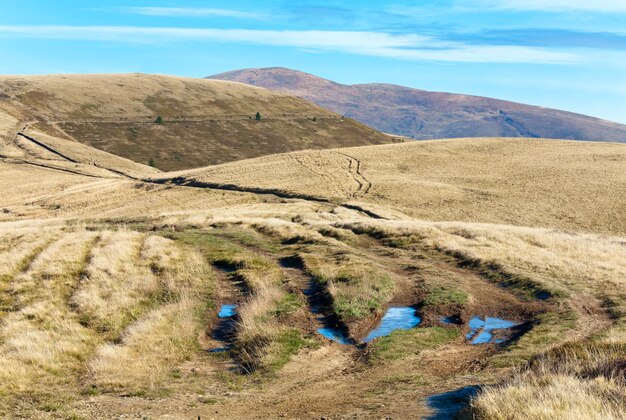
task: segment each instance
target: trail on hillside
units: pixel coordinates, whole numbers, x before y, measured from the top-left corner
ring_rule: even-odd
[[[361,168],[362,163],[360,160],[349,155],[341,152],[335,151],[335,153],[342,156],[347,159],[348,163],[348,170],[350,174],[354,179],[358,186],[357,190],[352,194],[352,198],[356,198],[361,197],[367,194],[371,188],[372,184],[363,174]]]

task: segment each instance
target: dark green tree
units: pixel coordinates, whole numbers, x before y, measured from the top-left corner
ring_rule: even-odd
[[[149,166],[152,167],[156,167],[156,163],[154,159],[155,158],[150,158],[149,162],[148,163]]]
[[[163,118],[161,116],[157,116],[156,120],[155,121],[156,124],[162,125],[163,123]]]
[[[260,121],[262,118],[261,114],[258,111],[255,116],[255,119],[258,121]]]

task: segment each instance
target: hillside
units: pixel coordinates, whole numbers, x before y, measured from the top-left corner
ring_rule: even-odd
[[[388,143],[390,138],[350,119],[345,118],[295,97],[237,83],[140,74],[120,75],[6,76],[0,77],[0,137],[4,139],[2,149],[15,148],[11,145],[16,132],[24,128],[61,139],[74,141],[143,164],[153,163],[160,170],[173,170],[198,167],[276,153],[306,149],[318,149]],[[258,111],[262,116],[258,122],[255,117]]]
[[[616,123],[574,113],[482,97],[419,90],[396,85],[376,84],[343,85],[305,73],[283,68],[263,68],[239,70],[215,75],[209,78],[235,81],[283,92],[304,98],[323,107],[361,122],[383,132],[420,139],[430,139],[472,137],[527,137],[618,142],[626,142],[626,126]]]
[[[623,418],[626,395],[622,369],[626,331],[624,203],[626,146],[621,144],[508,139],[463,139],[286,153],[192,170],[164,173],[71,141],[52,137],[28,128],[47,148],[20,136],[0,152],[0,416],[24,418],[106,418],[127,416],[192,418],[345,417],[376,418],[451,417],[465,409],[482,419],[502,418],[493,413],[503,407],[524,417],[571,418],[573,413],[600,413],[603,418]],[[418,325],[370,340],[392,309],[410,314]],[[491,332],[471,326],[498,317],[510,326]],[[470,407],[467,397],[478,392],[475,385],[486,386]]]
[[[295,196],[312,196],[333,202],[355,202],[380,208],[384,211],[394,210],[419,219],[442,221],[449,220],[545,227],[558,229],[626,234],[626,145],[610,143],[596,143],[531,139],[478,139],[429,141],[325,151],[306,151],[266,157],[207,168],[167,174],[179,182],[219,185],[233,185],[252,191],[258,189],[279,192]]]

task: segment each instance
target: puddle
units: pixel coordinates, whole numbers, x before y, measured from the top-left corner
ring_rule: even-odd
[[[416,310],[411,307],[390,307],[387,311],[376,328],[369,333],[363,341],[365,342],[369,342],[377,338],[391,334],[394,330],[407,330],[415,327],[420,324],[421,318],[416,315]]]
[[[209,352],[216,353],[226,352],[232,349],[229,343],[236,326],[236,312],[237,304],[222,304],[218,312],[218,320],[211,335],[213,339],[217,340],[225,344],[221,347],[210,349]]]
[[[231,350],[232,350],[232,346],[224,346],[226,347],[222,347],[214,348],[209,350],[209,353],[220,353],[227,352]]]
[[[327,301],[319,285],[315,281],[311,279],[308,284],[306,289],[303,291],[308,301],[311,313],[316,316],[316,320],[321,323],[322,328],[316,329],[318,333],[327,338],[338,343],[349,345],[355,344],[354,340],[350,338],[345,329],[339,326],[336,318],[330,309]]]
[[[429,406],[433,411],[433,414],[426,418],[432,420],[443,420],[457,418],[468,405],[472,397],[476,396],[480,388],[476,386],[469,386],[453,391],[432,396],[426,399]]]
[[[478,344],[501,343],[507,340],[503,338],[494,339],[492,331],[497,330],[509,329],[518,325],[518,323],[498,318],[490,317],[486,317],[484,321],[478,317],[473,317],[468,324],[471,330],[466,336],[467,340],[471,340],[471,344]]]
[[[219,318],[228,318],[233,316],[236,315],[236,309],[237,305],[231,304],[223,304],[225,305],[221,305],[218,315]]]
[[[353,340],[347,336],[343,330],[339,328],[328,327],[324,327],[317,330],[318,333],[327,338],[341,344],[354,344]]]
[[[551,293],[550,293],[546,291],[539,291],[535,293],[535,298],[543,301],[548,299],[552,296]]]

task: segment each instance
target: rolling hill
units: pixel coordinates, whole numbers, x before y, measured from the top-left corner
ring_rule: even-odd
[[[4,138],[4,149],[10,148],[16,132],[27,129],[34,140],[39,133],[84,144],[144,164],[152,163],[161,170],[184,169],[289,151],[388,143],[390,138],[348,118],[344,118],[299,98],[237,83],[152,75],[128,74],[124,75],[0,76],[0,137]],[[262,119],[255,119],[257,111]]]
[[[211,79],[231,80],[283,92],[304,98],[330,110],[355,119],[382,132],[419,139],[430,139],[472,137],[527,137],[618,142],[626,142],[626,126],[616,123],[574,113],[482,97],[420,90],[390,84],[375,84],[343,85],[310,74],[283,68],[261,68],[240,70],[210,76]]]

